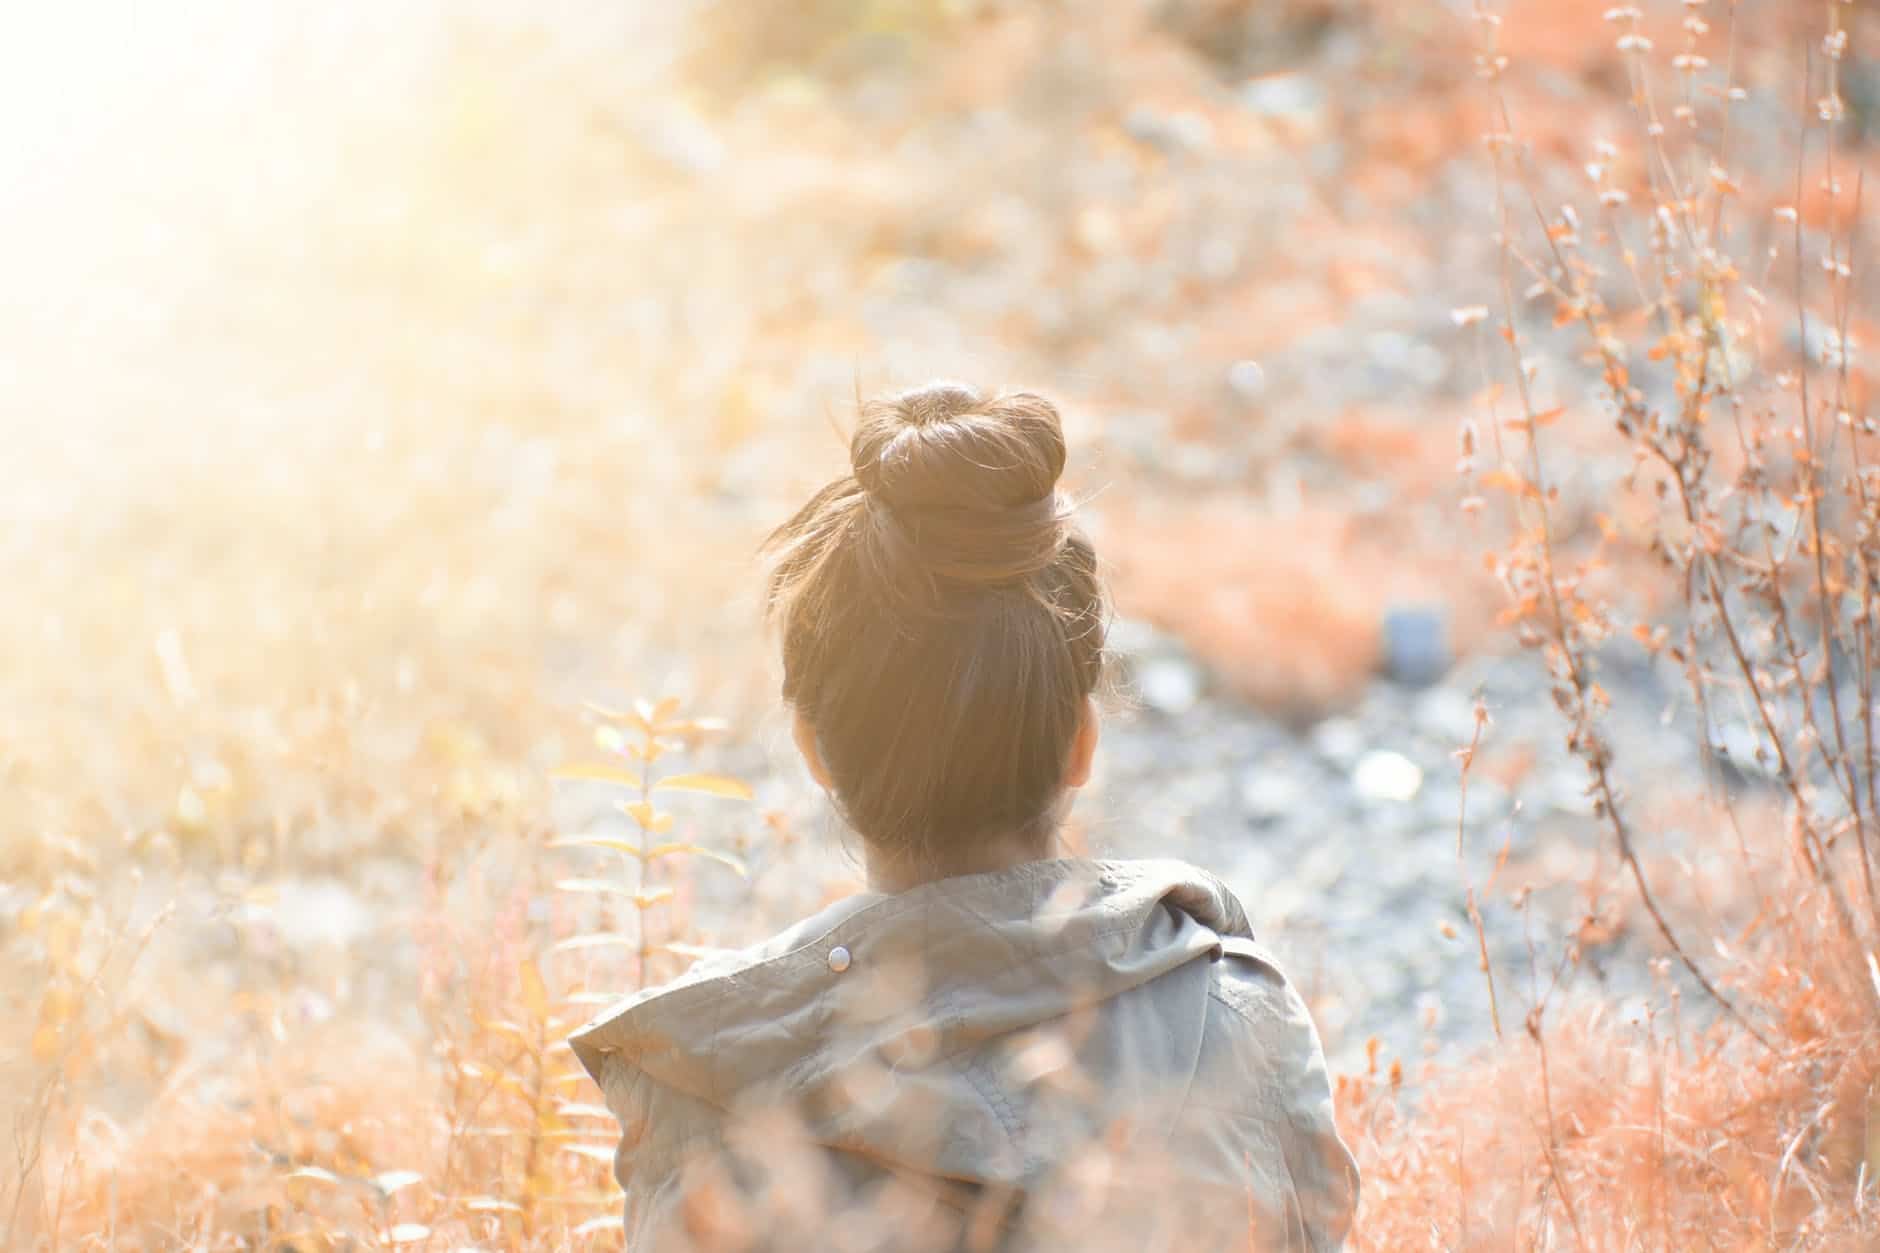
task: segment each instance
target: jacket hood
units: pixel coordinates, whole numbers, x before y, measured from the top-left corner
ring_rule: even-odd
[[[866,893],[843,900],[760,945],[703,960],[673,983],[632,996],[576,1033],[570,1044],[625,1122],[624,1105],[642,1126],[627,1133],[636,1153],[677,1155],[698,1139],[720,1135],[731,1116],[787,1100],[810,1139],[893,1165],[975,1182],[1023,1180],[1050,1157],[1049,1147],[1028,1142],[1026,1108],[1039,1078],[1064,1067],[1063,1035],[1075,1053],[1096,1049],[1105,1086],[1130,1090],[1139,1070],[1178,1074],[1193,1058],[1144,1056],[1145,1050],[1196,1051],[1207,1010],[1207,963],[1220,957],[1224,937],[1252,938],[1242,907],[1217,879],[1181,862],[1057,860],[931,883],[898,895]],[[1131,999],[1133,1021],[1119,1036],[1114,1027],[1116,997],[1153,981],[1156,994]],[[1050,1023],[1066,1032],[1033,1032]]]

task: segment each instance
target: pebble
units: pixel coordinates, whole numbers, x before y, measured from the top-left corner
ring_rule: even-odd
[[[725,142],[704,120],[689,110],[674,107],[642,120],[637,135],[646,150],[678,172],[695,176],[711,175],[723,166],[727,154]]]
[[[1307,74],[1294,72],[1274,74],[1251,79],[1242,84],[1238,94],[1242,106],[1261,116],[1279,118],[1315,127],[1320,120],[1324,109],[1324,92],[1316,80]]]
[[[1363,338],[1365,376],[1373,390],[1381,395],[1411,387],[1428,390],[1441,383],[1448,373],[1448,360],[1438,348],[1399,331],[1378,329]]]
[[[1175,647],[1171,638],[1150,623],[1138,618],[1119,615],[1109,625],[1105,639],[1108,651],[1117,656],[1129,658],[1151,655]]]
[[[1452,686],[1434,686],[1419,694],[1413,712],[1417,726],[1438,742],[1452,749],[1466,747],[1475,733],[1475,702],[1469,695]]]
[[[1410,686],[1425,687],[1438,682],[1449,668],[1452,658],[1447,642],[1446,615],[1438,606],[1400,606],[1388,610],[1382,623],[1386,672],[1393,680]]]
[[[1738,775],[1745,778],[1779,778],[1779,770],[1774,753],[1766,747],[1768,742],[1767,738],[1743,721],[1725,723],[1714,731],[1712,739],[1712,750]]]
[[[1544,807],[1554,812],[1578,816],[1590,816],[1593,812],[1593,801],[1587,790],[1589,781],[1585,768],[1579,762],[1569,762],[1538,780],[1532,790]]]
[[[1344,716],[1335,716],[1324,720],[1314,727],[1311,734],[1313,747],[1322,756],[1341,766],[1351,764],[1364,749],[1365,735],[1355,720]]]
[[[1183,659],[1172,657],[1157,657],[1142,662],[1136,667],[1134,679],[1136,689],[1147,706],[1159,713],[1171,716],[1180,715],[1193,710],[1201,698],[1204,687],[1203,677],[1198,666]]]
[[[1241,401],[1252,404],[1259,401],[1265,396],[1267,389],[1267,373],[1258,361],[1246,359],[1235,363],[1228,371],[1227,382],[1230,389]]]
[[[1260,823],[1276,821],[1297,810],[1304,798],[1304,789],[1297,778],[1271,766],[1262,765],[1249,770],[1242,777],[1239,790],[1241,802],[1249,817]]]
[[[1132,137],[1166,153],[1201,152],[1213,147],[1213,125],[1202,115],[1188,111],[1163,113],[1145,106],[1136,106],[1129,111],[1124,120],[1124,129]]]
[[[328,947],[342,947],[364,940],[376,923],[371,910],[350,885],[339,879],[287,879],[277,885],[274,902],[267,912],[274,929],[288,948],[302,952]]]
[[[1352,784],[1360,798],[1369,803],[1402,803],[1413,799],[1422,787],[1423,771],[1418,765],[1402,754],[1391,750],[1371,750],[1359,759],[1352,773]]]

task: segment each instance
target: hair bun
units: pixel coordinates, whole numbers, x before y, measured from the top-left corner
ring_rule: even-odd
[[[1056,485],[1066,461],[1066,448],[1057,409],[1042,396],[1021,392],[987,398],[967,385],[941,381],[866,404],[850,446],[853,475],[872,500],[889,511],[894,524],[933,573],[972,582],[1012,581],[1045,568],[1056,556],[1068,532],[1068,511],[1057,498]]]
[[[1072,526],[1057,481],[1066,457],[1062,429],[1054,406],[1036,395],[987,395],[945,382],[864,404],[851,446],[853,471],[826,484],[766,541],[768,617],[781,628],[784,697],[816,751],[838,808],[869,846],[933,878],[977,869],[988,841],[1011,839],[1046,845],[1061,815],[1068,762],[1103,670],[1106,607],[1094,549]]]
[[[1050,497],[1065,464],[1066,449],[1059,417],[1052,403],[1032,393],[1013,393],[989,399],[962,383],[938,382],[865,404],[851,444],[852,473],[865,489],[891,508],[999,509],[1032,504]]]

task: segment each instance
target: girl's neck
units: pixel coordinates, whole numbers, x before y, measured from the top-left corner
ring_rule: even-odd
[[[1059,855],[1055,828],[1041,836],[1035,832],[1013,833],[989,839],[978,840],[940,863],[911,859],[864,843],[864,856],[868,886],[873,891],[886,894],[898,894],[931,882],[960,876],[996,872]]]

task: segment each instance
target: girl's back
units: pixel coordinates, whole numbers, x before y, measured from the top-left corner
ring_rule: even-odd
[[[1104,609],[1094,555],[1054,490],[1065,452],[1055,409],[1034,395],[986,399],[959,385],[940,385],[867,406],[851,447],[854,474],[829,485],[773,537],[772,610],[782,626],[786,695],[805,760],[860,836],[872,886],[755,948],[707,960],[673,984],[638,995],[583,1029],[572,1042],[624,1128],[617,1161],[631,1249],[876,1250],[1340,1248],[1356,1207],[1357,1171],[1336,1133],[1323,1054],[1304,1004],[1254,939],[1239,903],[1213,878],[1181,863],[1054,860],[1056,830],[1070,794],[1087,779],[1098,736],[1092,696],[1102,670]]]

